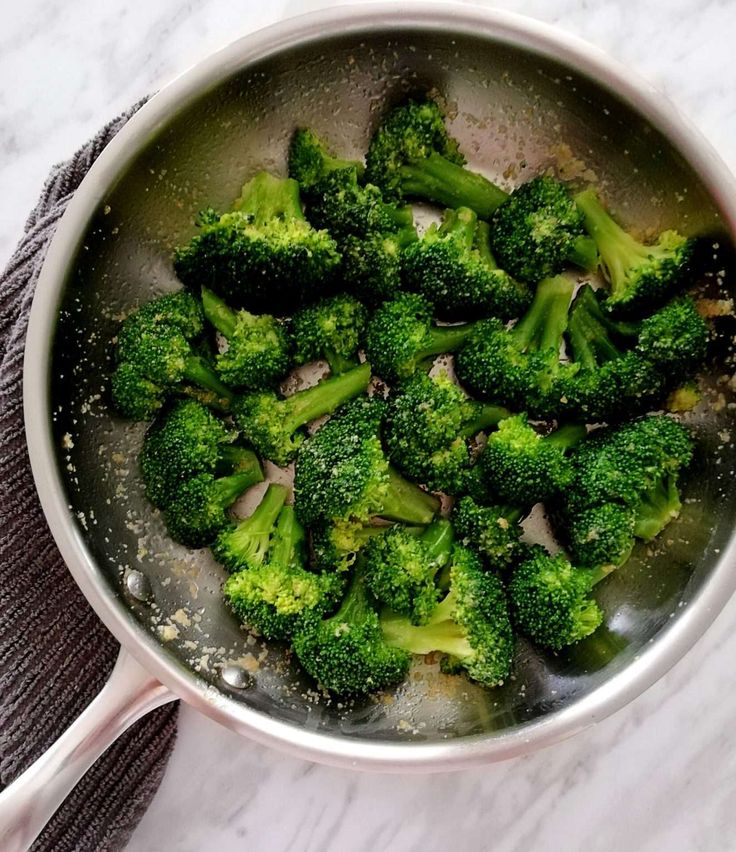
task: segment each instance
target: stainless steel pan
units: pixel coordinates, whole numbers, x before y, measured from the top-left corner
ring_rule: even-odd
[[[343,153],[361,153],[384,104],[414,89],[434,87],[447,104],[453,128],[473,164],[510,185],[552,165],[567,176],[602,184],[615,208],[631,226],[676,226],[690,233],[713,234],[724,286],[729,287],[736,208],[734,181],[719,158],[663,97],[598,50],[531,20],[463,5],[429,4],[349,6],[291,20],[236,42],[169,85],[140,110],[102,154],[82,183],[59,226],[41,275],[30,321],[25,364],[25,408],[28,442],[38,491],[52,532],[78,584],[124,649],[108,686],[50,752],[0,796],[0,845],[5,851],[27,846],[82,773],[122,730],[153,707],[178,697],[235,730],[303,757],[342,766],[393,771],[454,769],[519,755],[567,737],[618,709],[651,685],[686,652],[712,621],[735,587],[734,557],[733,416],[718,369],[705,378],[708,404],[692,419],[703,449],[685,487],[687,501],[682,516],[654,555],[640,552],[600,590],[608,619],[604,630],[564,654],[545,655],[521,643],[516,677],[503,688],[489,693],[421,666],[390,700],[337,704],[317,695],[279,648],[266,648],[242,632],[220,601],[221,571],[205,553],[189,553],[173,545],[141,493],[134,462],[143,427],[118,421],[106,409],[102,375],[119,311],[176,285],[170,262],[171,248],[191,235],[193,213],[205,204],[224,205],[237,195],[242,180],[257,168],[283,169],[287,139],[296,124],[312,125]]]

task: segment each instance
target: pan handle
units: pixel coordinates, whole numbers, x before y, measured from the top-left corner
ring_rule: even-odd
[[[132,656],[121,648],[117,661],[107,682],[91,703],[52,746],[0,794],[0,849],[4,852],[25,852],[79,780],[102,753],[132,724],[151,710],[176,699],[175,695],[142,668]]]

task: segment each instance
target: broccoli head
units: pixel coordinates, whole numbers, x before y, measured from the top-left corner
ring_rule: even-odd
[[[201,336],[204,330],[204,319],[202,306],[196,298],[188,292],[179,290],[156,298],[151,301],[140,306],[134,314],[136,318],[135,322],[142,321],[146,323],[170,325],[178,329],[186,340],[192,340]]]
[[[340,259],[335,242],[326,231],[314,229],[306,220],[302,211],[297,181],[280,179],[262,171],[246,184],[233,210],[222,215],[209,211],[199,217],[199,232],[188,245],[176,249],[174,263],[176,274],[190,290],[206,286],[235,306],[256,312],[280,313],[288,306],[308,303],[324,295],[331,287]]]
[[[460,319],[470,314],[477,316],[493,316],[508,319],[518,316],[529,304],[531,296],[527,287],[518,283],[497,265],[488,245],[488,224],[478,222],[476,214],[468,208],[445,211],[441,226],[431,225],[421,240],[411,243],[404,251],[402,261],[402,273],[406,289],[421,293],[433,304],[438,316],[449,320]]]
[[[305,532],[296,519],[292,506],[283,506],[267,536],[267,543],[261,561],[230,576],[224,584],[223,594],[235,613],[242,622],[268,639],[279,640],[288,639],[306,620],[324,614],[338,601],[343,587],[342,576],[332,573],[318,575],[305,569]]]
[[[378,307],[369,320],[366,331],[366,354],[376,373],[387,382],[397,382],[407,378],[420,370],[428,370],[437,355],[456,351],[473,332],[474,324],[447,326],[437,326],[432,321],[432,309],[430,303],[418,294],[404,293]]]
[[[290,144],[288,156],[288,165],[289,177],[297,181],[302,190],[310,190],[326,178],[334,174],[350,174],[359,177],[363,171],[363,164],[358,161],[347,160],[333,156],[326,145],[312,130],[305,128],[299,128],[294,132]]]
[[[389,465],[380,440],[380,427],[385,411],[385,402],[376,398],[363,398],[347,404],[301,446],[297,457],[295,473],[295,501],[297,513],[304,524],[311,524],[320,519],[334,520],[353,519],[366,524],[373,516],[423,526],[432,520],[439,507],[437,498],[404,479]]]
[[[389,645],[416,654],[440,653],[445,655],[442,664],[444,670],[451,673],[463,671],[472,679],[487,687],[500,686],[508,677],[511,671],[514,640],[503,584],[494,574],[484,571],[478,557],[471,550],[455,544],[450,559],[449,590],[443,599],[435,606],[425,623],[419,626],[412,624],[410,618],[389,611],[382,614],[381,623],[384,639]]]
[[[307,673],[318,681],[323,688],[341,695],[360,695],[395,685],[405,677],[410,663],[410,654],[388,644],[384,640],[378,616],[370,600],[360,568],[354,576],[350,587],[337,612],[327,619],[309,618],[293,637],[293,647],[299,661]]]
[[[555,650],[559,650],[592,634],[603,622],[603,613],[591,594],[592,587],[607,574],[607,570],[575,568],[562,553],[552,556],[540,546],[533,546],[528,556],[515,570],[508,586],[508,592],[515,625],[535,643]]]
[[[380,525],[366,524],[351,518],[343,518],[328,520],[323,518],[314,522],[310,527],[312,567],[319,571],[347,571],[353,566],[360,551],[372,537],[383,534],[389,527],[386,523]]]
[[[291,366],[291,342],[282,322],[271,315],[254,315],[245,310],[233,311],[214,292],[202,287],[202,301],[205,314],[208,320],[226,340],[227,348],[215,358],[215,367],[222,380],[232,387],[254,390],[271,387],[285,377]]]
[[[690,297],[684,296],[673,300],[645,319],[640,324],[636,348],[639,353],[661,370],[671,372],[678,382],[691,376],[705,358],[709,339],[709,329],[707,323],[699,313],[694,301]]]
[[[200,548],[211,545],[218,534],[228,523],[228,508],[253,484],[253,473],[245,472],[218,478],[209,473],[201,473],[183,482],[165,508],[165,520],[169,533],[174,540],[190,548]]]
[[[110,377],[110,393],[113,406],[124,417],[134,420],[149,420],[159,412],[166,401],[167,393],[166,389],[148,379],[132,363],[124,362],[117,365]]]
[[[475,470],[491,500],[522,507],[530,507],[539,502],[543,502],[558,494],[569,485],[572,479],[572,470],[567,451],[586,435],[586,426],[569,424],[544,437],[528,424],[526,414],[521,414],[501,420],[497,430],[489,435],[487,445],[479,457]]]
[[[347,289],[368,305],[375,307],[383,302],[395,298],[402,290],[402,256],[405,249],[417,240],[416,230],[411,226],[393,233],[375,232],[364,237],[348,236],[341,243],[342,260],[341,273]]]
[[[390,394],[383,435],[390,460],[398,469],[432,489],[452,494],[462,493],[473,461],[469,440],[485,429],[497,425],[510,412],[496,406],[482,404],[469,399],[461,388],[451,380],[445,371],[433,377],[419,372],[396,387]]]
[[[409,617],[413,625],[426,623],[434,610],[441,593],[435,579],[437,574],[451,558],[453,532],[451,526],[447,520],[436,520],[419,535],[400,525],[391,527],[380,535],[371,538],[361,552],[368,587],[377,600],[389,606],[393,611]]]
[[[321,381],[316,386],[299,391],[283,399],[268,391],[257,392],[237,398],[233,404],[233,414],[239,427],[261,456],[283,467],[292,461],[305,437],[303,427],[310,422],[334,411],[345,402],[365,392],[370,381],[371,369],[369,364],[364,364],[345,373]]]
[[[449,208],[469,207],[482,218],[487,218],[508,197],[505,192],[481,175],[463,168],[465,159],[459,151],[457,142],[448,135],[442,113],[437,103],[429,99],[409,101],[391,111],[376,131],[371,141],[366,158],[366,177],[371,183],[380,186],[387,198],[415,197],[428,200]]]
[[[598,250],[601,270],[609,285],[609,294],[605,304],[607,310],[621,314],[636,314],[669,298],[685,282],[694,251],[694,240],[683,236],[672,229],[661,233],[656,243],[649,245],[639,242],[614,221],[602,205],[594,189],[589,189],[575,196],[575,202],[584,215],[586,229],[595,242]]]
[[[597,250],[595,244],[584,232],[584,217],[562,183],[550,176],[539,176],[519,186],[494,213],[491,219],[491,241],[492,249],[503,268],[522,281],[533,283],[559,273],[569,261],[592,271],[597,265]]]
[[[469,338],[456,354],[455,365],[458,377],[474,394],[518,410],[523,410],[533,417],[548,418],[557,416],[561,405],[557,378],[560,371],[560,347],[568,319],[568,310],[574,286],[570,280],[560,276],[540,282],[529,310],[510,330],[496,319],[478,322]]]
[[[162,508],[170,502],[182,482],[199,473],[244,473],[251,472],[253,484],[262,480],[263,475],[259,461],[251,450],[233,443],[238,435],[196,400],[180,400],[166,411],[150,426],[145,436],[139,462],[147,496],[154,505]]]
[[[523,512],[517,508],[498,506],[480,506],[471,496],[464,496],[453,507],[451,519],[456,535],[460,543],[478,553],[491,568],[504,571],[516,565],[524,552],[520,540],[522,530],[519,524]]]
[[[333,374],[343,373],[358,365],[357,353],[361,344],[367,317],[367,310],[357,299],[345,294],[340,294],[298,311],[292,319],[292,327],[296,351],[296,362],[300,364],[323,359],[327,361]]]

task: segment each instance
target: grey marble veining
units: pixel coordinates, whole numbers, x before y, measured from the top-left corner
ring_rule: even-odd
[[[130,843],[132,852],[216,850],[383,852],[492,849],[496,852],[575,852],[729,850],[736,849],[736,600],[730,603],[705,637],[664,679],[624,710],[574,739],[520,760],[454,774],[425,776],[358,774],[302,762],[248,742],[184,707],[179,741],[161,789]],[[50,164],[68,155],[110,117],[234,37],[289,15],[329,5],[328,0],[278,0],[270,4],[221,0],[102,3],[95,0],[26,0],[24,4],[5,2],[0,47],[0,260],[9,256]],[[736,25],[734,0],[655,0],[637,4],[622,0],[505,0],[490,4],[551,22],[595,43],[653,82],[700,127],[732,168],[736,169],[736,69],[732,59]]]

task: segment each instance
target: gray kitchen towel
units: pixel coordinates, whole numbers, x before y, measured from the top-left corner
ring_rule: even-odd
[[[102,687],[116,659],[118,645],[89,606],[67,570],[49,532],[35,490],[26,447],[22,410],[22,362],[29,310],[43,260],[57,224],[76,188],[102,150],[141,104],[107,125],[69,160],[52,169],[38,204],[26,223],[24,237],[0,278],[0,569],[0,785],[4,787],[33,762],[70,725]],[[147,808],[161,780],[176,734],[177,704],[163,706],[137,723],[95,763],[34,844],[33,849],[59,852],[121,849]]]

